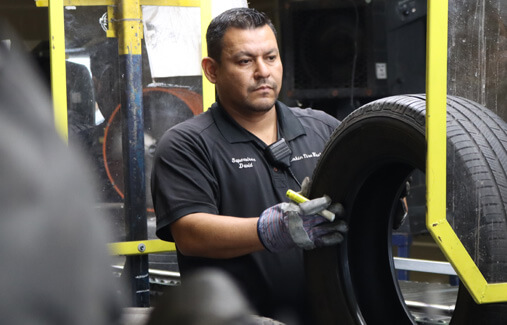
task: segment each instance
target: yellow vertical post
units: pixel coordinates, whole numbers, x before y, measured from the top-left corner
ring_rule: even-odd
[[[50,0],[48,5],[49,17],[50,41],[50,55],[51,77],[51,86],[53,103],[55,127],[63,139],[67,142],[68,138],[67,98],[66,89],[66,75],[65,52],[65,38],[64,23],[63,0]]]
[[[426,131],[428,147],[427,150],[427,170],[426,174],[427,194],[427,212],[429,216],[438,216],[441,220],[446,220],[446,168],[445,164],[446,160],[446,108],[447,86],[447,35],[448,13],[448,0],[430,0],[428,3],[428,23],[427,46],[427,90]]]
[[[207,52],[206,31],[209,24],[212,18],[211,0],[201,0],[200,6],[201,24],[201,52],[203,58],[207,56]],[[204,73],[202,73],[202,85],[203,107],[203,111],[206,111],[209,106],[215,102],[215,88],[213,84],[208,81]]]

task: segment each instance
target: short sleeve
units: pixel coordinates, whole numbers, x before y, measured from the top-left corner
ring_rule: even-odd
[[[155,156],[151,180],[151,188],[154,207],[157,218],[157,226],[156,235],[163,240],[174,241],[170,231],[170,224],[188,214],[201,212],[214,214],[218,213],[217,205],[218,195],[217,181],[214,176],[211,164],[211,151],[203,139],[201,134],[192,129],[192,125],[172,129],[165,133],[159,142]]]

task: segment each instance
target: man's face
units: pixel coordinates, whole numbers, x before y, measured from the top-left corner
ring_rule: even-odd
[[[215,83],[220,101],[226,109],[249,115],[263,113],[273,108],[281,87],[283,70],[275,35],[269,26],[265,26],[253,29],[247,29],[229,28],[224,35],[221,62],[217,66]]]

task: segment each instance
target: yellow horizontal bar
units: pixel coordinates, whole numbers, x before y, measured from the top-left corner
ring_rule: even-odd
[[[201,2],[200,0],[141,0],[141,5],[158,6],[172,6],[191,7],[199,7]]]
[[[138,255],[158,253],[175,251],[176,249],[175,244],[170,242],[164,241],[157,239],[152,240],[136,241],[121,242],[109,243],[108,245],[109,251],[111,255]]]
[[[140,3],[142,5],[157,6],[171,6],[194,7],[200,7],[200,0],[141,0]],[[114,5],[116,4],[116,0],[63,0],[63,6],[103,6]],[[48,7],[48,0],[36,0],[35,2],[37,7]]]
[[[63,6],[99,6],[114,5],[116,1],[114,0],[63,0]],[[48,0],[36,0],[35,2],[37,7],[47,7],[48,5]]]

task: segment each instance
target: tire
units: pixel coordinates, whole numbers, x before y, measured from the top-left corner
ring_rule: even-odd
[[[425,171],[426,150],[425,127],[425,95],[409,95],[389,97],[369,103],[350,114],[335,131],[322,154],[314,173],[310,196],[317,197],[325,194],[344,205],[350,229],[342,245],[305,252],[305,258],[311,299],[314,303],[315,319],[322,324],[410,324],[414,322],[403,300],[396,278],[391,251],[392,218],[405,180],[416,169]],[[507,282],[507,271],[506,211],[507,205],[507,126],[502,120],[482,106],[465,99],[449,96],[447,108],[447,198],[448,220],[488,282]],[[465,288],[461,286],[451,324],[496,324],[505,324],[507,317],[507,303],[481,305],[475,304]]]

